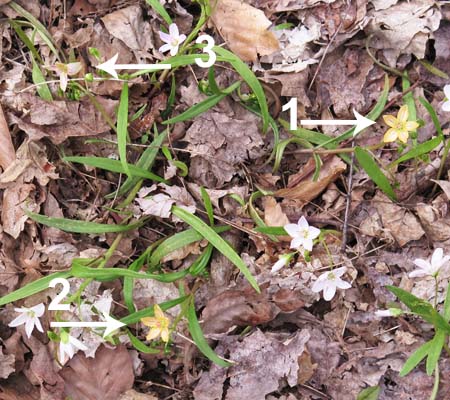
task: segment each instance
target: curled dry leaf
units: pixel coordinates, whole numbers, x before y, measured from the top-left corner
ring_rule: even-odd
[[[346,165],[338,156],[334,156],[325,161],[321,168],[319,176],[316,181],[313,180],[314,168],[314,161],[311,159],[298,174],[290,177],[289,187],[279,190],[274,194],[277,196],[304,202],[309,202],[315,198],[328,187],[328,185],[336,180],[346,169]]]
[[[2,379],[6,379],[11,373],[15,372],[14,364],[15,360],[15,358],[13,354],[9,354],[7,355],[3,354],[3,351],[1,347],[0,350],[0,378]]]
[[[0,155],[0,165],[4,170],[13,163],[16,157],[14,147],[12,143],[11,136],[1,105],[0,106],[0,150],[1,148]]]
[[[271,54],[279,49],[279,44],[275,35],[266,29],[271,25],[270,21],[264,14],[264,12],[253,7],[240,0],[216,0],[211,17],[214,24],[233,52],[239,56],[243,61],[256,61],[259,53],[259,55],[267,55]]]
[[[289,219],[283,211],[280,204],[276,201],[274,197],[266,197],[263,199],[264,209],[264,222],[269,226],[283,226],[290,223]]]

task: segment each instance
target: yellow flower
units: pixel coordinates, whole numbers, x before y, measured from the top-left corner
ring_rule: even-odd
[[[149,341],[161,336],[161,339],[165,342],[169,342],[169,331],[170,319],[165,316],[159,305],[155,304],[154,307],[154,311],[155,317],[145,317],[140,320],[146,326],[151,328],[145,338]]]
[[[391,128],[387,130],[384,136],[383,141],[387,143],[396,141],[398,138],[402,143],[407,143],[409,132],[415,131],[420,125],[415,121],[408,121],[409,115],[408,109],[407,105],[403,105],[400,109],[396,117],[392,115],[384,115],[383,118],[386,124]]]

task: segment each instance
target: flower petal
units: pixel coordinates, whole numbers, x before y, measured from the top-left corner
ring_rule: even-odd
[[[169,27],[169,32],[172,38],[174,39],[178,39],[179,37],[179,30],[176,24],[175,23],[171,23]]]
[[[450,100],[450,84],[446,84],[448,85],[445,85],[443,91],[444,89],[444,93],[447,99]]]
[[[9,327],[16,327],[26,323],[29,319],[29,317],[25,312],[17,317],[8,324]]]
[[[421,259],[416,259],[412,262],[414,262],[414,264],[423,270],[427,271],[431,270],[432,267],[429,261]]]
[[[31,306],[31,310],[35,312],[36,317],[40,317],[44,314],[45,310],[45,305],[42,303],[36,305],[32,307]]]
[[[335,276],[339,278],[347,272],[347,267],[343,266],[344,267],[337,268],[332,271]]]
[[[411,278],[422,277],[426,277],[424,276],[430,275],[428,273],[423,270],[417,269],[419,270],[415,270],[409,273],[408,276]]]
[[[35,317],[34,320],[35,328],[36,326],[37,330],[43,333],[44,331],[40,321],[39,318]]]
[[[398,138],[401,142],[406,143],[407,143],[409,135],[408,131],[406,130],[399,130],[398,133]]]
[[[406,128],[406,130],[411,132],[417,130],[418,126],[419,128],[419,123],[418,123],[415,121],[408,121],[405,126]]]
[[[327,286],[327,281],[325,280],[317,279],[313,284],[311,288],[312,291],[317,293],[323,290],[325,286],[326,284]]]
[[[398,134],[398,130],[394,129],[395,128],[391,128],[387,130],[384,136],[383,140],[385,143],[394,142],[397,140]]]
[[[161,333],[161,329],[156,327],[151,329],[150,329],[146,337],[146,340],[149,341],[150,341],[158,337]]]
[[[281,258],[272,266],[271,273],[273,273],[277,272],[286,265],[286,260],[282,258]]]
[[[167,329],[163,329],[161,332],[161,338],[163,341],[167,343],[169,340],[169,330]]]
[[[183,34],[181,34],[178,39],[178,44],[180,44],[184,42],[186,40],[187,36]]]
[[[80,72],[82,66],[81,62],[75,62],[67,64],[67,73],[70,77],[70,75],[74,75]]]
[[[178,52],[179,48],[178,44],[177,46],[174,46],[172,47],[170,52],[171,56],[176,56]]]
[[[141,318],[141,322],[146,326],[151,327],[158,326],[159,324],[159,322],[157,318],[153,317],[143,317],[145,318]]]
[[[314,239],[318,237],[319,236],[321,231],[317,228],[312,226],[310,226],[308,230],[309,235],[308,235],[310,239]]]
[[[296,224],[287,224],[283,226],[288,235],[294,238],[298,236],[299,234],[299,226]]]
[[[160,31],[159,30],[159,35],[161,40],[168,44],[170,44],[172,41],[172,36],[164,32]]]
[[[28,338],[30,338],[33,330],[34,328],[34,320],[33,318],[29,318],[26,322],[25,327],[25,331]]]
[[[439,265],[440,266],[442,265],[443,253],[443,249],[441,248],[436,248],[433,253],[431,259],[431,265],[434,267]]]
[[[383,115],[383,119],[384,121],[388,126],[393,128],[394,127],[397,125],[397,121],[398,122],[396,117],[392,115]]]
[[[309,251],[312,251],[313,247],[313,240],[308,238],[304,239],[302,244],[305,249]]]
[[[442,106],[442,110],[446,112],[450,112],[450,100],[448,101],[446,101]]]
[[[336,292],[336,287],[334,284],[330,283],[328,283],[324,288],[323,292],[323,296],[324,300],[329,301],[333,298]]]
[[[296,237],[291,241],[290,248],[294,249],[298,249],[301,246],[305,247],[304,246],[304,239],[300,237]]]
[[[159,49],[159,52],[164,53],[171,50],[172,49],[172,45],[170,44],[166,44],[162,45]]]
[[[154,313],[156,318],[160,320],[161,319],[165,318],[165,316],[162,310],[158,304],[155,304],[154,307]]]
[[[63,92],[65,92],[67,88],[68,82],[68,76],[65,72],[60,74],[60,87]]]
[[[349,282],[339,279],[338,278],[335,282],[337,288],[342,289],[348,289],[352,287],[352,286]]]
[[[400,107],[400,108],[397,115],[397,119],[401,122],[405,122],[408,121],[409,113],[407,104]]]
[[[69,343],[76,347],[77,348],[83,351],[89,350],[87,349],[89,348],[80,341],[72,336],[69,336]]]
[[[299,228],[304,229],[305,229],[309,228],[309,224],[304,216],[301,216],[299,219],[297,224]]]

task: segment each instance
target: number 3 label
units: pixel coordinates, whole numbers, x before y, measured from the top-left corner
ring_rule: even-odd
[[[214,40],[211,36],[207,35],[202,35],[197,38],[196,43],[199,44],[206,42],[206,46],[203,48],[203,52],[209,55],[208,61],[204,61],[200,58],[196,58],[195,60],[196,64],[203,68],[208,68],[212,66],[215,62],[217,58],[216,53],[212,50],[214,46],[215,45]]]
[[[70,284],[68,280],[63,278],[56,278],[49,282],[49,287],[54,287],[59,284],[63,285],[60,293],[56,296],[48,306],[48,310],[54,311],[58,310],[65,311],[70,311],[70,304],[61,304],[61,302],[67,295],[70,291]]]

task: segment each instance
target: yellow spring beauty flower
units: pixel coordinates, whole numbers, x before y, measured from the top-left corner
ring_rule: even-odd
[[[420,126],[416,121],[408,121],[409,115],[408,109],[407,105],[403,105],[399,110],[397,116],[389,115],[384,115],[383,118],[386,124],[390,127],[385,134],[383,140],[385,143],[392,142],[396,141],[397,139],[406,144],[410,133],[414,131]]]
[[[162,340],[167,343],[169,340],[169,332],[170,318],[166,317],[161,309],[158,304],[154,304],[154,311],[155,317],[145,317],[140,320],[146,326],[151,328],[148,333],[146,337],[148,341],[152,340],[156,338],[160,335]]]

